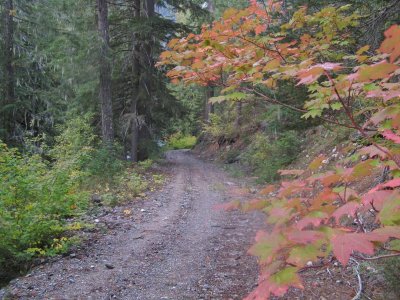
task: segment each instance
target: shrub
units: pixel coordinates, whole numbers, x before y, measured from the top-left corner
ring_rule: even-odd
[[[7,148],[6,144],[0,144],[0,257],[0,269],[5,270],[5,274],[0,274],[4,280],[9,269],[26,261],[38,254],[44,254],[50,247],[54,250],[61,249],[60,247],[54,248],[54,239],[59,237],[64,230],[64,219],[74,215],[86,206],[87,195],[79,190],[83,174],[77,169],[73,168],[71,164],[63,164],[60,160],[55,166],[64,166],[51,168],[37,155],[27,157],[20,154],[16,150]]]
[[[183,135],[183,134],[179,132],[174,134],[169,137],[168,142],[167,148],[176,150],[181,149],[190,149],[194,147],[198,139],[194,136],[188,135]]]
[[[243,156],[244,162],[248,164],[254,171],[261,181],[265,181],[270,182],[275,180],[279,177],[277,173],[278,170],[291,163],[297,156],[299,152],[300,140],[298,134],[294,131],[285,131],[279,138],[274,141],[272,141],[270,137],[258,133],[246,152]]]

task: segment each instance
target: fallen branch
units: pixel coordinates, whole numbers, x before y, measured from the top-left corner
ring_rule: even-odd
[[[358,261],[352,258],[349,259],[355,263],[355,265],[354,270],[357,276],[358,280],[358,291],[356,295],[351,299],[353,300],[358,300],[361,296],[362,290],[363,288],[361,276],[359,270],[360,265],[359,265]]]

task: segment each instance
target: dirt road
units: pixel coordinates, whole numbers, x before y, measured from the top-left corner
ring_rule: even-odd
[[[214,205],[232,200],[229,191],[238,186],[233,179],[213,165],[203,162],[187,151],[174,151],[167,154],[168,167],[171,178],[162,190],[155,193],[146,200],[132,203],[96,220],[100,224],[106,224],[108,230],[84,248],[72,254],[36,268],[27,276],[14,281],[8,289],[10,296],[14,299],[215,299],[241,299],[255,286],[257,271],[256,260],[246,254],[248,248],[262,222],[261,216],[215,210]],[[123,214],[126,209],[133,211],[131,215]]]

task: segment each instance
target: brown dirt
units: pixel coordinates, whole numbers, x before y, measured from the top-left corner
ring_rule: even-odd
[[[214,166],[201,161],[186,151],[174,151],[167,154],[168,166],[171,179],[162,190],[153,194],[145,201],[137,201],[115,209],[110,213],[96,219],[96,227],[101,228],[106,232],[89,237],[85,247],[65,257],[59,258],[35,268],[26,276],[13,281],[6,290],[6,299],[209,299],[241,299],[255,286],[258,266],[255,259],[247,254],[247,250],[253,240],[256,230],[262,226],[262,216],[237,212],[227,212],[215,210],[214,206],[230,200],[228,194],[229,190],[240,186],[236,182]],[[131,210],[132,214],[126,214],[126,210]]]

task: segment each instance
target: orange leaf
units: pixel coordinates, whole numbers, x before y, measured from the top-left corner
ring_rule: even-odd
[[[393,63],[400,55],[400,26],[398,25],[394,25],[389,28],[389,29],[385,31],[385,36],[386,38],[381,45],[379,49],[379,51],[383,53],[390,54],[390,62]]]
[[[399,68],[399,67],[393,64],[382,61],[382,62],[374,64],[375,65],[361,67],[359,70],[359,75],[358,80],[362,82],[374,80],[383,79],[388,77],[395,71]]]

